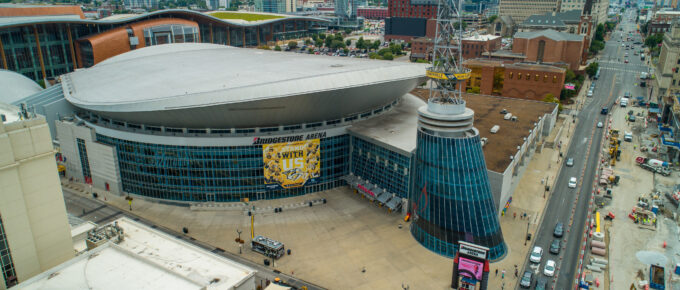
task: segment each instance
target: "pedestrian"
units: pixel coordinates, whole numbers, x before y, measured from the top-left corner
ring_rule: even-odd
[[[517,212],[513,212],[513,219],[516,219],[517,214],[515,213]]]
[[[527,214],[525,211],[524,213],[524,217],[526,220],[527,216]]]
[[[498,269],[495,269],[495,275],[497,278],[498,274]]]
[[[505,271],[503,268],[501,275],[501,278],[504,279]]]
[[[515,277],[518,278],[518,269],[515,269]]]

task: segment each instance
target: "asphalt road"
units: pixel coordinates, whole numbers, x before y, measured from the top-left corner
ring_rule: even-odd
[[[579,122],[573,132],[572,142],[564,155],[565,158],[574,158],[574,166],[562,168],[557,179],[553,184],[553,193],[546,208],[542,223],[534,235],[532,247],[537,246],[542,248],[544,253],[540,263],[530,263],[528,255],[524,270],[520,270],[519,277],[526,270],[534,272],[533,287],[539,277],[544,277],[543,268],[547,260],[556,260],[558,267],[556,277],[547,277],[549,289],[572,289],[576,286],[583,236],[585,229],[589,203],[592,191],[602,137],[605,129],[595,127],[598,122],[605,122],[606,115],[599,114],[603,106],[611,107],[618,97],[629,91],[634,96],[647,96],[646,88],[639,87],[639,76],[642,71],[649,71],[646,66],[634,52],[643,46],[634,44],[634,49],[626,50],[619,41],[623,33],[624,43],[632,43],[636,40],[641,40],[639,35],[633,33],[633,42],[624,42],[628,31],[636,31],[635,16],[628,11],[625,20],[618,26],[623,28],[623,32],[617,31],[613,33],[598,61],[601,69],[600,76],[596,83],[593,97],[587,99],[581,110],[573,111],[567,114],[575,114]],[[559,255],[549,253],[550,244],[555,238],[553,232],[557,221],[565,224],[565,233],[561,240],[562,248]],[[571,177],[576,177],[579,182],[576,189],[568,188],[568,182]],[[623,63],[627,57],[630,63]]]
[[[63,188],[64,197],[67,210],[70,214],[74,215],[82,219],[102,225],[113,221],[121,217],[126,217],[156,229],[176,238],[195,245],[213,253],[235,261],[257,270],[256,281],[256,285],[264,285],[266,280],[274,281],[274,278],[279,277],[290,285],[299,289],[304,285],[310,290],[320,290],[324,288],[282,273],[276,273],[274,269],[265,266],[251,261],[239,256],[194,239],[181,233],[172,230],[155,224],[134,214],[134,212],[122,211],[103,202],[80,193],[76,193],[67,188]],[[247,245],[244,250],[248,249]]]

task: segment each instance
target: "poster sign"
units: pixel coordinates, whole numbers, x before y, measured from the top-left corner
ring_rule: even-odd
[[[575,85],[571,83],[566,83],[564,86],[565,89],[570,90],[575,90]]]
[[[265,185],[267,189],[295,188],[310,184],[316,183],[320,173],[320,139],[311,139],[311,140],[269,144],[262,144],[263,151],[264,173]]]
[[[483,269],[484,263],[460,257],[458,264],[458,271],[460,275],[467,277],[476,279],[478,281],[482,280]]]

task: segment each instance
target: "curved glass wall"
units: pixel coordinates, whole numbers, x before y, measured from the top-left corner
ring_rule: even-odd
[[[458,249],[457,241],[466,241],[490,248],[489,259],[493,261],[502,258],[506,253],[507,249],[503,239],[501,230],[489,183],[488,175],[479,136],[463,138],[448,138],[430,135],[419,130],[415,158],[415,180],[413,196],[411,200],[411,210],[414,220],[410,231],[417,241],[427,248],[441,255],[453,257]]]
[[[206,201],[227,202],[239,201],[244,198],[252,200],[282,198],[325,190],[345,184],[340,178],[348,174],[349,164],[349,135],[344,135],[320,139],[321,172],[317,183],[303,187],[274,190],[267,190],[264,183],[263,168],[264,167],[262,145],[211,147],[162,145],[134,142],[97,134],[97,141],[116,148],[123,191],[148,197],[171,200],[202,202]]]

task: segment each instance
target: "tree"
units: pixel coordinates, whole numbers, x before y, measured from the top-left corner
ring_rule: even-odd
[[[402,53],[402,48],[401,44],[390,44],[389,47],[393,55],[401,55]]]
[[[391,52],[386,52],[382,57],[383,60],[393,60],[393,56]]]
[[[602,41],[594,40],[593,40],[590,47],[590,52],[593,54],[595,54],[603,49],[604,49],[605,46],[603,42]]]
[[[325,45],[326,47],[330,47],[333,41],[334,41],[334,37],[332,35],[328,35],[325,39]]]
[[[308,45],[312,44],[312,40],[310,39],[305,39],[304,43],[306,44],[304,45]]]
[[[363,38],[364,37],[361,37],[356,41],[355,46],[357,49],[364,49],[365,47],[365,42]]]
[[[392,53],[391,49],[389,48],[384,48],[380,49],[377,53],[379,54],[377,55],[384,56],[387,52]]]
[[[554,103],[558,104],[558,111],[560,111],[562,110],[562,106],[560,102],[553,94],[549,93],[545,95],[543,99],[543,102]]]
[[[346,55],[347,54],[349,53],[349,49],[348,48],[344,48],[343,51]]]
[[[599,67],[599,63],[595,62],[591,62],[586,68],[586,70],[585,70],[588,75],[588,76],[592,78],[596,74]]]
[[[298,45],[297,41],[291,41],[288,43],[288,47],[291,49],[293,49],[297,48],[297,44]]]
[[[320,34],[318,35],[321,40],[322,38],[322,40],[326,38],[326,34]]]
[[[467,28],[467,24],[464,20],[462,23],[462,29],[465,30]],[[460,24],[459,22],[455,22],[454,25],[455,28],[458,29]]]
[[[604,42],[605,29],[603,24],[601,23],[602,24],[598,24],[596,30],[594,39],[598,41]]]
[[[333,40],[330,45],[330,47],[333,51],[334,50],[341,48],[344,48],[345,46],[345,45],[342,41],[338,40]]]
[[[276,51],[281,51],[281,47],[278,45],[276,45],[274,49]]]
[[[493,23],[498,17],[497,15],[493,15],[489,17],[488,20],[489,23]]]
[[[352,29],[348,28],[344,30],[345,34],[348,35],[352,33]]]
[[[314,51],[311,47],[307,49],[307,52],[310,54],[312,54]]]
[[[375,40],[371,45],[371,49],[377,50],[380,46],[381,45],[381,41],[379,40]]]
[[[316,38],[314,42],[315,46],[319,47],[323,46],[324,42],[324,41],[319,38]]]
[[[351,46],[352,42],[350,39],[347,39],[345,42],[346,46]]]
[[[645,46],[649,47],[650,49],[657,48],[658,46],[658,44],[662,43],[663,39],[663,35],[662,33],[659,33],[648,36],[645,40]]]

